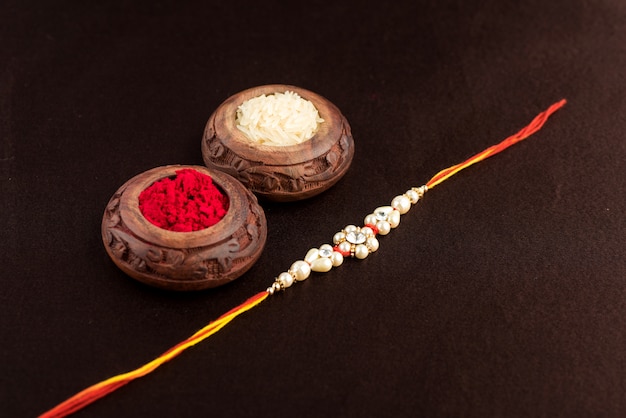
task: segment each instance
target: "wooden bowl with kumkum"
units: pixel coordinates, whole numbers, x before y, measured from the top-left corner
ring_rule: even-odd
[[[314,196],[330,188],[347,172],[354,156],[354,143],[349,123],[336,106],[320,95],[296,86],[276,84],[256,87],[235,94],[222,103],[210,117],[206,125],[202,142],[202,153],[205,164],[210,168],[225,172],[236,178],[261,198],[280,202],[301,200]]]
[[[266,242],[267,230],[265,215],[255,196],[239,182],[227,174],[200,166],[171,165],[152,169],[135,176],[119,188],[109,201],[103,216],[101,230],[105,249],[115,264],[128,275],[146,284],[169,290],[184,291],[201,290],[226,284],[244,274],[260,256]],[[208,197],[219,198],[224,205],[217,208]],[[155,211],[164,206],[170,207],[169,213],[159,215]],[[154,194],[149,194],[156,186],[161,186]],[[178,193],[175,200],[171,197],[174,190]]]

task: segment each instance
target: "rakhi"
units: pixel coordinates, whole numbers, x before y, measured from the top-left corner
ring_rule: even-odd
[[[425,193],[460,171],[472,165],[496,154],[536,133],[544,124],[551,115],[566,104],[566,99],[555,103],[538,115],[525,127],[515,134],[460,163],[440,171],[425,184],[418,187],[413,187],[392,199],[389,205],[379,206],[364,218],[363,226],[348,225],[334,235],[331,244],[325,244],[309,250],[302,260],[295,261],[288,270],[279,274],[267,289],[253,296],[240,305],[234,308],[150,362],[134,370],[112,377],[85,389],[40,416],[43,417],[62,417],[71,414],[132,381],[153,371],[161,365],[177,356],[188,348],[202,341],[217,332],[239,315],[253,308],[269,297],[290,287],[297,282],[306,280],[312,272],[325,273],[343,264],[345,258],[363,259],[378,249],[379,243],[377,236],[384,236],[399,225],[401,216],[405,214],[424,197]]]

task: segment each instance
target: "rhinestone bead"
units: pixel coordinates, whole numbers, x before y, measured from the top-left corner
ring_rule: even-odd
[[[387,220],[388,215],[393,211],[393,207],[391,206],[383,206],[375,209],[374,214],[378,222],[379,221],[383,221]]]
[[[346,241],[347,241],[352,244],[361,244],[365,242],[367,238],[365,234],[359,230],[355,231],[347,232],[346,237]]]
[[[333,248],[329,244],[325,244],[319,247],[319,256],[321,257],[330,258],[333,252]]]

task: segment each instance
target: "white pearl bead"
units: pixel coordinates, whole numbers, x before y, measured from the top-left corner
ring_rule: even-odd
[[[310,264],[315,260],[319,258],[319,250],[315,248],[313,248],[308,251],[303,260],[309,264]]]
[[[287,288],[291,286],[294,282],[294,277],[290,274],[286,272],[282,272],[277,278],[279,282],[282,286],[283,288]]]
[[[336,251],[334,251],[331,256],[331,260],[334,267],[336,267],[340,266],[343,262],[344,258],[342,254]]]
[[[349,225],[342,229],[346,232],[344,233],[355,232],[358,230],[358,227],[355,225]]]
[[[330,258],[319,258],[315,260],[314,260],[312,264],[311,265],[311,270],[317,272],[327,272],[331,270],[333,266],[333,264]]]
[[[290,272],[292,273],[297,281],[301,281],[306,280],[309,276],[311,272],[311,268],[309,264],[301,260],[297,260],[299,261],[294,262],[290,268]]]
[[[415,190],[411,189],[404,194],[409,198],[409,199],[412,204],[416,204],[419,200],[419,195]]]
[[[375,237],[371,237],[367,239],[366,244],[367,248],[371,251],[369,252],[374,252],[378,250],[379,246],[379,242]]]
[[[375,225],[378,220],[374,214],[368,214],[364,219],[364,225]]]
[[[338,245],[338,249],[343,253],[349,253],[351,249],[351,244],[347,242],[343,242]]]
[[[391,228],[395,228],[399,225],[401,216],[399,211],[398,210],[394,210],[389,214],[388,219],[387,219],[391,227]]]
[[[392,207],[400,212],[400,214],[404,214],[407,213],[411,206],[410,199],[403,195],[399,195],[394,198],[391,203]]]
[[[335,234],[333,238],[333,242],[334,244],[338,244],[346,240],[346,234],[343,232],[339,232]]]
[[[390,232],[391,228],[389,222],[385,221],[380,221],[376,223],[376,228],[377,228],[380,235],[386,235]]]
[[[374,234],[373,230],[369,227],[366,226],[361,228],[361,232],[365,234],[367,236],[373,236]]]
[[[355,247],[355,252],[354,254],[357,259],[364,259],[369,255],[369,251],[366,245],[362,244],[360,244]]]

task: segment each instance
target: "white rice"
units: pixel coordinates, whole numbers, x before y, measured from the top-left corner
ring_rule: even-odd
[[[245,101],[238,107],[236,116],[237,128],[243,132],[249,139],[260,144],[278,146],[296,145],[308,140],[316,133],[319,124],[324,122],[313,104],[292,91],[287,91],[284,93],[264,94]]]

